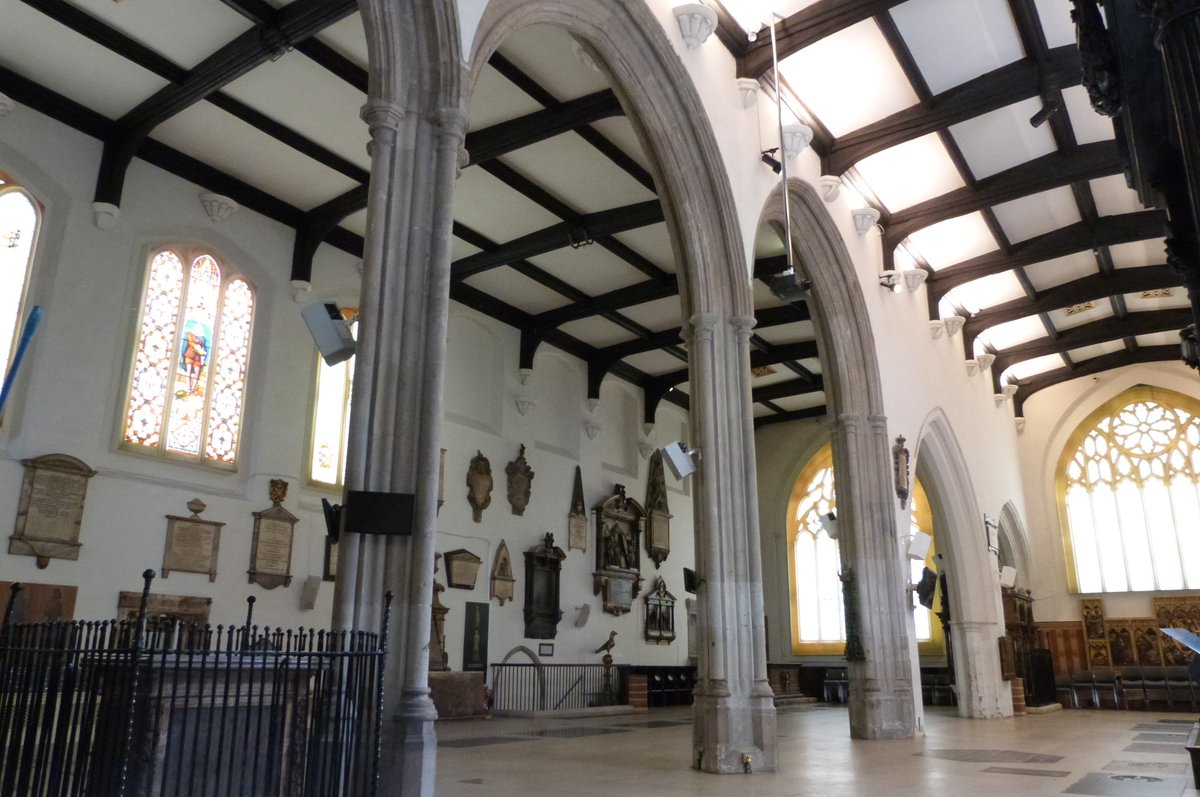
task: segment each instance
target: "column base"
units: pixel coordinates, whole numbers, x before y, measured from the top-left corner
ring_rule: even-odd
[[[740,697],[724,694],[705,694],[699,691],[695,695],[693,709],[693,767],[705,772],[720,774],[742,774],[747,771],[745,756],[749,756],[749,765],[752,772],[774,772],[777,765],[776,720],[773,698],[769,694]]]
[[[915,710],[912,693],[908,690],[898,691],[890,695],[874,692],[856,696],[856,691],[852,686],[849,697],[850,733],[852,739],[874,740],[913,739],[916,735],[916,725]]]
[[[391,721],[384,723],[380,769],[380,792],[405,797],[433,797],[436,775],[437,741],[434,729],[437,714],[427,689],[417,694],[406,695]]]

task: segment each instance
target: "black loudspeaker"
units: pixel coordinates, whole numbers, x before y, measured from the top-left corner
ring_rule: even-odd
[[[937,574],[927,566],[923,571],[921,579],[916,586],[916,591],[920,605],[928,609],[932,610],[934,597],[937,584]]]
[[[411,536],[413,531],[415,496],[410,494],[364,491],[347,491],[346,502],[342,509],[345,531],[364,534]]]
[[[703,582],[694,570],[684,567],[683,572],[684,590],[692,594],[696,594],[699,586]]]
[[[321,500],[328,538],[335,543],[339,540],[341,526],[342,506],[330,503],[327,499],[323,498]]]

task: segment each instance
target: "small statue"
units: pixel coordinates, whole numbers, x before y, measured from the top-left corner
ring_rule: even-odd
[[[477,454],[470,462],[466,483],[469,489],[468,499],[473,511],[473,521],[479,524],[482,520],[483,511],[490,505],[493,482],[489,460],[477,449]]]
[[[615,638],[618,632],[614,631],[611,631],[607,640],[593,652],[598,653],[607,653],[612,650],[615,645]]]

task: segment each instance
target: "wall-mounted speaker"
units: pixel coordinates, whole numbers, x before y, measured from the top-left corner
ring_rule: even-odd
[[[916,531],[908,543],[907,554],[910,559],[921,561],[926,559],[933,540],[932,536],[922,531]]]
[[[355,340],[348,323],[342,316],[336,304],[331,302],[314,302],[302,308],[301,314],[323,358],[328,365],[333,365],[349,359],[355,353]]]
[[[693,458],[693,453],[681,442],[677,441],[668,444],[661,449],[664,461],[677,480],[682,480],[695,473],[697,467]]]
[[[685,591],[696,595],[699,586],[703,581],[694,570],[685,567],[683,570],[683,579]]]
[[[1017,575],[1017,571],[1015,567],[1006,565],[1001,568],[999,580],[1002,587],[1011,588],[1015,586],[1015,582]]]

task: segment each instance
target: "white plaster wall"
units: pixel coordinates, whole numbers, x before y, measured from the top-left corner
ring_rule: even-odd
[[[1197,395],[1197,375],[1180,362],[1130,366],[1060,384],[1036,393],[1024,405],[1026,424],[1019,437],[1028,513],[1026,522],[1031,544],[1031,588],[1033,592],[1035,617],[1039,622],[1077,620],[1081,617],[1079,602],[1082,597],[1104,597],[1106,615],[1114,617],[1143,617],[1152,615],[1152,599],[1157,596],[1179,594],[1167,592],[1107,593],[1096,596],[1073,594],[1068,591],[1067,563],[1063,544],[1055,485],[1055,472],[1068,438],[1083,420],[1101,405],[1128,389],[1141,384],[1166,388],[1191,396]]]
[[[330,615],[333,585],[322,583],[316,611],[300,610],[301,584],[322,571],[324,547],[320,497],[340,501],[339,495],[304,484],[317,353],[288,290],[293,231],[245,209],[216,226],[199,207],[198,188],[135,159],[126,182],[121,220],[111,233],[93,227],[90,208],[101,149],[98,143],[20,106],[3,123],[0,165],[47,203],[45,237],[40,243],[30,295],[46,312],[0,431],[0,523],[14,521],[23,471],[19,460],[57,451],[75,455],[100,472],[89,484],[78,561],[52,560],[47,570],[37,570],[33,557],[11,556],[0,546],[0,580],[78,585],[77,619],[113,617],[119,590],[140,590],[142,570],[161,568],[166,514],[186,514],[186,501],[198,496],[209,505],[203,517],[224,522],[217,580],[181,572],[153,582],[155,592],[212,597],[213,622],[241,621],[247,595],[255,595],[258,623],[326,626]],[[564,549],[574,467],[581,464],[588,509],[622,483],[639,502],[646,496],[646,460],[640,455],[641,395],[616,381],[605,382],[598,414],[606,421],[596,440],[587,439],[586,370],[581,362],[544,346],[529,386],[517,382],[518,338],[516,331],[463,307],[452,310],[444,432],[446,502],[438,518],[438,551],[467,548],[486,560],[474,590],[445,590],[447,650],[452,668],[461,668],[464,607],[467,601],[491,603],[489,661],[498,661],[512,646],[537,644],[523,638],[524,553],[550,532]],[[245,272],[258,290],[241,464],[235,474],[117,450],[122,397],[135,330],[147,246],[180,239],[210,245]],[[639,595],[631,613],[620,618],[604,614],[592,589],[594,539],[587,552],[569,551],[562,576],[562,619],[552,662],[595,661],[592,651],[614,630],[618,631],[617,662],[683,664],[687,648],[682,567],[694,566],[690,500],[668,473],[674,551],[658,572],[643,552],[642,567],[648,588],[660,572],[678,599],[676,643],[650,646],[643,641],[644,604]],[[286,506],[298,516],[290,587],[267,590],[247,582],[254,511],[268,508],[267,481],[281,477],[290,482]],[[315,262],[312,296],[354,304],[359,290],[354,258],[322,246]],[[466,466],[478,448],[491,459],[496,489],[482,524],[473,524],[466,496]],[[535,475],[530,505],[523,518],[512,515],[506,499],[504,466],[524,443]],[[515,600],[501,607],[488,599],[488,576],[499,540],[507,540],[517,580]],[[657,416],[673,437],[686,436],[686,418],[666,403]],[[517,393],[533,394],[539,404],[523,418],[512,400]],[[576,606],[591,606],[588,625],[575,628]],[[549,428],[559,451],[535,445]]]

